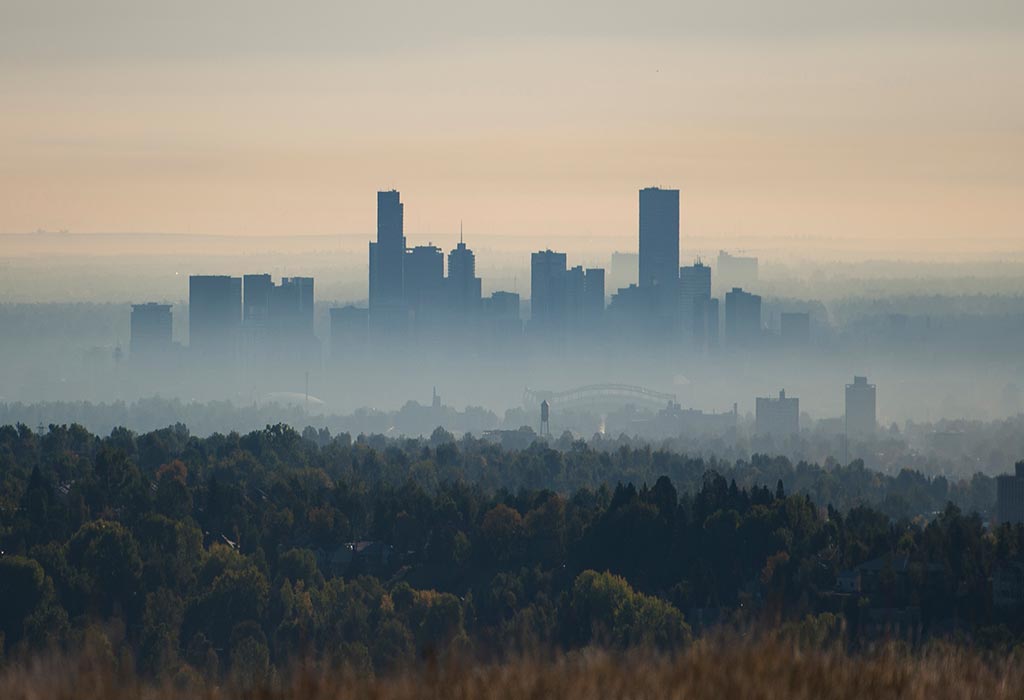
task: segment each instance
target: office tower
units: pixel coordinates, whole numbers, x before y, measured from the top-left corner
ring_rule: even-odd
[[[330,316],[331,358],[334,362],[347,361],[355,359],[362,359],[366,350],[369,329],[368,318],[368,309],[355,307],[350,305],[342,308],[330,308]]]
[[[696,349],[704,351],[713,351],[718,349],[720,336],[719,323],[719,300],[714,298],[700,297],[693,300],[692,308],[693,312],[692,322],[693,344]]]
[[[799,399],[787,397],[784,390],[780,390],[778,398],[771,397],[765,398],[757,397],[756,402],[755,431],[757,435],[767,435],[782,438],[799,433]]]
[[[640,287],[661,286],[663,298],[669,298],[676,293],[679,270],[679,191],[656,188],[646,188],[639,191],[639,278],[638,283]]]
[[[780,317],[780,337],[783,345],[790,347],[803,347],[810,344],[810,317],[808,312],[783,312]]]
[[[564,330],[566,321],[566,254],[547,250],[533,253],[531,257],[531,315],[530,326],[531,332],[546,334]]]
[[[469,317],[478,313],[481,305],[481,279],[475,276],[475,256],[472,250],[467,248],[461,240],[456,248],[450,251],[448,258],[448,277],[447,281],[449,301],[449,307],[456,317]]]
[[[996,515],[998,524],[1008,523],[1013,524],[1024,523],[1024,461],[1015,463],[1015,475],[1001,475],[996,478],[997,494]]]
[[[583,325],[583,313],[585,294],[585,272],[582,266],[576,266],[566,270],[565,279],[566,321],[567,329],[575,333],[581,332]]]
[[[706,301],[711,298],[711,269],[698,260],[693,265],[681,267],[679,271],[680,303],[680,316],[681,324],[685,332],[695,339],[702,336],[698,331],[698,321],[704,322],[706,311],[703,307]],[[699,311],[697,305],[702,307]]]
[[[750,287],[755,286],[758,279],[758,261],[756,257],[733,256],[721,249],[718,257],[716,275],[720,289],[729,289],[733,287]]]
[[[637,284],[638,278],[639,257],[637,253],[613,252],[607,281],[607,288],[615,290]]]
[[[270,287],[267,321],[268,327],[274,332],[299,340],[307,340],[314,333],[314,279],[309,277],[282,278],[281,284]]]
[[[404,232],[404,207],[396,190],[377,192],[377,241],[369,243],[369,310],[371,327],[389,331],[404,331],[406,320],[406,310],[404,294],[404,262],[406,247]]]
[[[877,428],[876,405],[876,386],[868,383],[867,378],[863,376],[855,376],[853,384],[847,384],[845,388],[845,400],[846,432],[848,436],[866,436],[874,434]]]
[[[761,297],[744,291],[739,288],[734,288],[726,294],[725,311],[725,335],[727,344],[731,346],[748,346],[757,342],[761,335]]]
[[[242,311],[242,281],[239,277],[203,275],[192,275],[189,280],[189,342],[191,350],[208,358],[233,359],[237,349]]]
[[[274,285],[270,274],[248,274],[243,276],[243,324],[249,327],[265,327],[269,313],[271,291]]]
[[[442,304],[442,298],[445,281],[444,276],[444,256],[441,249],[432,245],[417,246],[406,251],[404,265],[404,287],[406,302],[411,310],[415,313],[417,322],[421,325],[435,319]]]
[[[592,330],[599,325],[603,316],[605,307],[605,271],[601,268],[589,268],[585,270],[584,279],[583,320],[585,326]]]
[[[665,327],[660,311],[661,305],[659,289],[653,286],[645,287],[631,285],[617,290],[612,296],[606,312],[609,327],[614,327],[616,334],[615,340],[621,340],[632,346],[640,345],[664,333]]]
[[[484,323],[485,328],[492,338],[507,339],[515,338],[522,335],[522,323],[520,313],[520,294],[502,291],[495,291],[490,297],[483,299],[482,304]]]
[[[132,305],[130,320],[130,353],[133,358],[143,358],[157,356],[168,352],[172,345],[172,317],[170,304],[149,303]]]

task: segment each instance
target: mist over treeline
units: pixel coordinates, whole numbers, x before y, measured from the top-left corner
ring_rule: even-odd
[[[97,405],[87,402],[0,403],[0,424],[20,424],[35,430],[75,424],[101,436],[123,429],[142,434],[172,426],[189,426],[189,435],[243,434],[281,423],[303,427],[303,435],[321,445],[341,435],[344,439],[369,442],[437,440],[444,436],[481,440],[510,449],[524,449],[537,442],[565,452],[584,444],[603,453],[644,447],[739,464],[758,454],[776,454],[794,463],[816,463],[831,468],[857,461],[873,471],[890,475],[912,470],[931,477],[968,480],[978,474],[992,476],[1009,472],[1024,450],[1024,415],[993,421],[947,420],[925,423],[907,422],[874,435],[848,440],[816,425],[784,440],[757,434],[751,420],[740,419],[733,430],[664,435],[638,430],[637,414],[619,417],[629,420],[618,425],[604,417],[605,427],[614,428],[602,434],[592,429],[600,417],[581,412],[560,417],[564,425],[553,438],[542,438],[523,409],[510,409],[502,417],[479,407],[460,410],[411,402],[395,412],[364,409],[342,415],[318,412],[301,405],[276,403],[236,405],[229,401],[203,403],[154,398]]]

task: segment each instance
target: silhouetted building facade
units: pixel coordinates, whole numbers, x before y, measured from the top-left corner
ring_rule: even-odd
[[[637,253],[619,252],[612,252],[610,266],[606,283],[608,289],[615,290],[637,284],[638,280],[639,257]]]
[[[460,241],[456,248],[450,251],[448,258],[448,276],[447,283],[448,287],[449,307],[451,311],[457,319],[466,319],[475,317],[480,309],[482,296],[481,281],[475,274],[475,256],[472,250],[467,248],[464,242]]]
[[[755,434],[782,438],[799,433],[799,398],[787,397],[784,390],[780,390],[778,398],[770,397],[764,398],[760,397],[756,398]]]
[[[663,299],[668,299],[668,306],[674,306],[677,288],[679,269],[679,191],[653,187],[639,190],[639,287],[659,286]]]
[[[158,357],[168,353],[172,346],[172,316],[170,304],[149,303],[132,305],[130,321],[130,354],[133,359],[137,358],[142,359]]]
[[[1001,475],[996,478],[997,494],[996,515],[999,524],[1006,523],[1015,524],[1024,522],[1024,461],[1016,462],[1014,475]]]
[[[853,384],[847,384],[845,388],[845,410],[846,432],[848,436],[866,436],[874,434],[877,428],[876,405],[876,388],[874,384],[869,384],[865,376],[855,376]]]
[[[399,192],[393,190],[377,192],[377,241],[369,243],[369,308],[371,328],[378,328],[383,331],[404,331],[407,319],[404,289],[404,262],[406,247],[404,232],[404,206],[401,202]]]
[[[546,250],[533,253],[531,257],[531,309],[530,332],[542,335],[548,335],[565,331],[567,307],[566,272],[566,254]]]
[[[192,275],[189,281],[189,342],[192,352],[204,356],[206,360],[221,359],[234,359],[237,352],[242,315],[242,279],[237,277],[205,275]]]
[[[710,309],[707,302],[711,299],[711,269],[698,260],[693,265],[681,267],[679,271],[680,313],[680,320],[684,332],[700,344],[707,337],[707,319]],[[716,318],[716,336],[717,334],[717,316]]]
[[[404,292],[407,305],[412,310],[418,327],[422,330],[424,326],[438,323],[441,310],[444,306],[444,256],[441,249],[432,245],[414,247],[406,251],[404,262]]]
[[[725,332],[726,342],[731,346],[748,346],[756,343],[761,338],[761,297],[744,291],[739,288],[734,288],[726,294],[725,311]]]

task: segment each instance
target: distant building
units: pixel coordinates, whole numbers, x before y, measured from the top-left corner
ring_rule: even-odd
[[[330,308],[330,317],[331,359],[336,362],[356,358],[361,358],[366,350],[368,338],[368,309],[350,306],[339,308]]]
[[[783,312],[780,317],[780,334],[783,345],[790,347],[805,347],[810,344],[810,315],[806,312]]]
[[[519,294],[505,291],[496,291],[489,297],[482,300],[482,315],[485,329],[491,338],[502,339],[513,339],[522,335],[522,324],[520,312],[521,303]]]
[[[767,435],[780,438],[799,434],[799,398],[786,397],[785,390],[780,390],[778,398],[770,397],[756,399],[755,431],[757,435]]]
[[[611,262],[606,283],[607,288],[615,290],[637,284],[638,278],[639,257],[637,253],[613,252],[611,258]]]
[[[429,322],[442,305],[444,285],[444,256],[441,249],[432,245],[417,246],[406,251],[404,259],[403,281],[406,304],[413,312],[418,323]]]
[[[675,297],[678,287],[680,238],[679,234],[680,210],[679,190],[650,187],[639,191],[639,274],[638,285],[643,288],[657,286],[660,290],[660,294],[667,302],[665,311],[670,312],[677,302]]]
[[[531,309],[530,330],[535,333],[546,334],[559,332],[565,329],[567,310],[566,287],[566,254],[546,250],[533,253],[531,257]]]
[[[720,320],[719,300],[714,298],[694,299],[692,306],[693,310],[692,323],[692,340],[695,347],[700,350],[709,351],[718,350],[720,337]]]
[[[680,315],[681,323],[684,333],[700,345],[704,344],[707,333],[707,321],[709,309],[707,305],[712,293],[711,280],[711,269],[698,260],[693,265],[681,267],[679,271]]]
[[[567,327],[575,332],[595,330],[604,312],[604,270],[599,268],[585,269],[580,265],[566,271],[565,280]]]
[[[876,386],[868,383],[867,378],[863,376],[855,376],[853,384],[847,384],[845,388],[845,401],[846,435],[851,436],[866,436],[874,434],[877,429],[876,404]]]
[[[758,280],[758,261],[757,257],[734,256],[721,249],[718,256],[716,274],[719,281],[720,289],[729,289],[733,287],[745,287],[749,288],[755,286]]]
[[[387,332],[404,330],[407,321],[404,288],[404,262],[406,247],[404,232],[404,206],[401,201],[399,192],[392,190],[377,192],[377,241],[369,243],[369,310],[371,326]]]
[[[133,358],[141,358],[157,356],[168,352],[172,345],[172,321],[171,306],[166,304],[150,303],[132,305],[130,321],[130,353]]]
[[[242,278],[227,276],[194,275],[189,278],[189,342],[191,351],[204,355],[208,359],[233,359],[237,349],[242,317]]]
[[[586,268],[584,278],[584,296],[582,308],[584,323],[587,327],[592,329],[599,324],[605,309],[605,270],[601,268]]]
[[[243,278],[243,325],[251,328],[258,327],[262,328],[266,326],[269,313],[271,291],[274,285],[270,274],[245,274]]]
[[[455,249],[450,252],[448,259],[448,276],[447,280],[450,310],[459,318],[472,317],[479,313],[482,295],[481,286],[481,279],[475,275],[475,256],[472,250],[467,248],[464,242],[460,241]]]
[[[1024,562],[1017,560],[996,565],[993,570],[992,581],[993,603],[997,609],[1006,610],[1016,610],[1024,606]]]
[[[633,344],[639,344],[656,337],[662,337],[666,329],[661,313],[661,297],[656,286],[643,287],[635,285],[617,290],[612,296],[606,312],[609,326],[613,328],[620,339],[627,339]]]
[[[726,342],[731,346],[748,346],[754,344],[760,339],[762,330],[761,321],[761,297],[744,291],[737,287],[726,294],[725,311],[725,332]]]
[[[1014,475],[1001,475],[996,478],[997,494],[996,515],[998,523],[1008,523],[1013,524],[1024,523],[1024,461],[1016,462]]]

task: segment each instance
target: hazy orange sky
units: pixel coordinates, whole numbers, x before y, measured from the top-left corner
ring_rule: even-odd
[[[931,248],[972,253],[1024,249],[1024,2],[914,2],[777,0],[773,2],[429,2],[103,1],[0,0],[0,230],[147,231],[223,234],[356,234],[374,230],[376,189],[395,187],[403,191],[409,235],[456,231],[460,218],[475,236],[621,235],[625,244],[636,240],[637,189],[653,183],[682,189],[682,235],[805,236],[851,241],[903,256]]]

